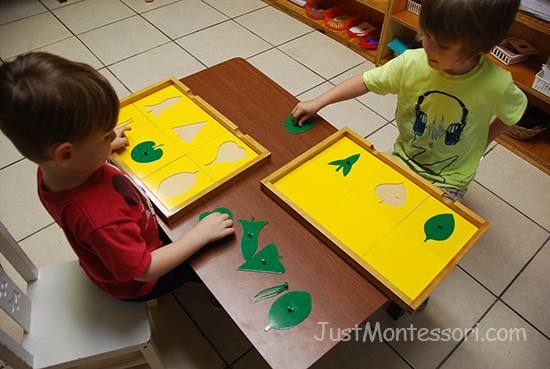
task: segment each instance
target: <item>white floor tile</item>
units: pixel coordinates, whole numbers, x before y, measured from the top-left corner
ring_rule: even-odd
[[[131,16],[136,13],[119,1],[105,0],[94,0],[93,2],[89,1],[79,2],[68,6],[53,10],[54,15],[59,18],[61,22],[75,34],[79,34],[105,25]]]
[[[138,16],[134,16],[118,22],[78,35],[79,37],[90,50],[106,65],[111,64],[153,48],[165,43],[169,42],[169,39],[146,21]]]
[[[481,184],[516,208],[543,227],[550,231],[550,208],[548,205],[550,202],[550,176],[527,162],[515,154],[498,144],[492,151],[485,156],[478,169],[476,180]]]
[[[44,46],[72,36],[68,29],[62,24],[49,12],[45,12],[37,15],[2,25],[0,25],[0,40],[5,40],[0,43],[0,58],[6,60],[15,56]],[[9,42],[4,41],[9,39]]]
[[[43,228],[53,223],[53,219],[46,211],[40,201],[37,194],[37,165],[26,159],[5,168],[0,171],[0,219],[16,240],[18,241]]]
[[[248,58],[272,47],[269,44],[243,27],[233,21],[228,21],[179,39],[178,38],[177,43],[197,58],[204,64],[209,67],[230,59],[236,57]]]
[[[378,320],[382,333],[388,328],[393,328],[386,335],[390,345],[417,368],[435,368],[453,349],[459,342],[461,337],[458,333],[465,329],[472,328],[494,302],[497,299],[460,269],[455,267],[430,295],[430,300],[425,310],[416,313],[412,315],[405,314],[396,323],[385,312],[378,317],[369,320],[373,326]],[[446,332],[457,330],[455,334],[456,340],[451,337],[446,340]],[[401,339],[397,335],[397,328],[407,329],[401,332]],[[420,332],[422,328],[426,329],[422,337]],[[407,340],[403,339],[406,334]]]
[[[277,49],[271,49],[247,60],[254,66],[293,95],[298,95],[324,82],[324,79]]]
[[[486,232],[459,263],[466,271],[497,296],[500,295],[549,237],[549,233],[502,200],[484,188],[475,181],[470,184],[468,191],[464,197],[463,204],[490,223],[492,224]]]
[[[23,156],[12,143],[4,134],[4,133],[0,131],[0,169],[1,169],[19,160],[23,159]]]
[[[279,49],[286,53],[298,61],[319,74],[326,79],[330,79],[364,62],[365,59],[345,46],[329,38],[319,32],[313,32],[280,46]]]
[[[228,20],[226,16],[199,0],[187,0],[178,2],[144,13],[143,16],[165,34],[172,39],[178,38],[211,26],[218,23]],[[222,42],[224,36],[218,35],[217,40]]]
[[[149,2],[144,1],[140,0],[120,0],[124,3],[138,13],[142,13],[173,3],[180,1],[181,0],[156,0]]]
[[[119,99],[121,99],[131,94],[131,92],[114,76],[110,70],[106,68],[103,68],[98,71],[111,83],[111,84],[115,90]]]
[[[548,267],[550,264],[550,242],[546,244],[507,291],[503,297],[503,301],[513,308],[517,312],[533,325],[543,332],[548,337],[550,337],[550,316],[547,312],[550,301],[550,273],[548,273]]]
[[[534,329],[499,301],[481,322],[478,328],[477,339],[475,335],[469,336],[467,341],[463,343],[459,347],[442,367],[444,369],[482,368],[487,369],[517,368],[542,369],[547,368],[550,361],[550,341]]]
[[[77,37],[73,36],[52,44],[48,45],[37,50],[38,51],[42,51],[58,55],[67,59],[91,65],[93,68],[98,69],[103,66],[100,60],[92,54],[89,50]]]
[[[268,42],[276,46],[302,35],[312,32],[312,28],[293,18],[289,17],[280,11],[272,7],[265,7],[237,18],[234,20]]]
[[[173,76],[179,79],[204,69],[204,66],[179,46],[174,43],[169,43],[161,46],[122,61],[112,65],[109,68],[132,93],[140,90],[164,79]]]
[[[4,0],[0,2],[0,24],[2,24],[10,22],[41,13],[47,11],[47,8],[38,1],[36,0]]]
[[[237,1],[217,0],[203,0],[208,4],[225,14],[229,17],[236,17],[243,14],[263,7],[267,7],[267,4],[259,0],[241,0]]]

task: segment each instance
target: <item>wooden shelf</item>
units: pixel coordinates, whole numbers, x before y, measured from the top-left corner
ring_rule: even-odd
[[[504,146],[526,160],[546,173],[550,175],[550,129],[547,129],[529,140],[523,141],[517,140],[505,134],[504,134],[497,139],[497,142]]]
[[[403,10],[392,15],[392,19],[401,24],[417,32],[419,31],[419,19],[418,15],[412,13],[406,10]]]
[[[306,14],[306,9],[299,6],[287,0],[262,0],[265,2],[321,32],[343,44],[372,62],[375,62],[377,50],[368,50],[360,46],[359,39],[349,36],[346,30],[339,31],[330,29],[326,27],[323,20],[316,20],[309,18]],[[363,8],[369,8],[369,13],[376,12],[374,19],[378,18],[382,20],[388,6],[388,2],[384,0],[361,0],[353,3]]]

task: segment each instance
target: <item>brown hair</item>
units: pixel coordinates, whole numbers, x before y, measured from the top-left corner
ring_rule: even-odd
[[[46,151],[53,144],[67,142],[78,144],[90,136],[102,132],[107,132],[113,129],[118,118],[119,102],[115,91],[108,81],[99,73],[88,65],[67,60],[61,57],[46,53],[31,53],[19,57],[0,67],[0,128],[22,154],[37,163],[47,160]]]
[[[479,54],[487,53],[504,39],[513,23],[521,0],[425,0],[422,5],[419,21],[421,32],[429,34],[442,44],[460,44],[464,49],[465,57],[472,57]]]

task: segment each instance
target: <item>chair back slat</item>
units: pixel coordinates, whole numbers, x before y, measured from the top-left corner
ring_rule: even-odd
[[[0,221],[0,251],[8,261],[27,283],[38,279],[38,270],[16,241],[3,224]]]
[[[34,362],[34,358],[31,354],[12,338],[2,330],[0,330],[0,356],[4,365],[8,365],[10,368],[17,369],[32,369]]]
[[[5,312],[28,333],[30,331],[31,301],[19,288],[4,271],[0,269],[0,308]]]

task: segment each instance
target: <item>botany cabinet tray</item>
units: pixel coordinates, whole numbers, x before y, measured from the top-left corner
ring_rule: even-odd
[[[238,127],[198,96],[193,95],[191,91],[177,79],[171,77],[125,98],[120,101],[120,111],[117,127],[124,126],[132,127],[126,133],[131,146],[120,149],[112,155],[113,161],[138,185],[143,188],[163,219],[169,223],[226,188],[270,160],[270,153],[249,136],[241,134]]]
[[[344,128],[270,175],[262,181],[262,189],[402,308],[410,313],[414,312],[487,229],[490,224],[459,203],[448,200],[440,190],[415,173],[400,164],[388,154],[377,152],[370,143],[349,129]]]

